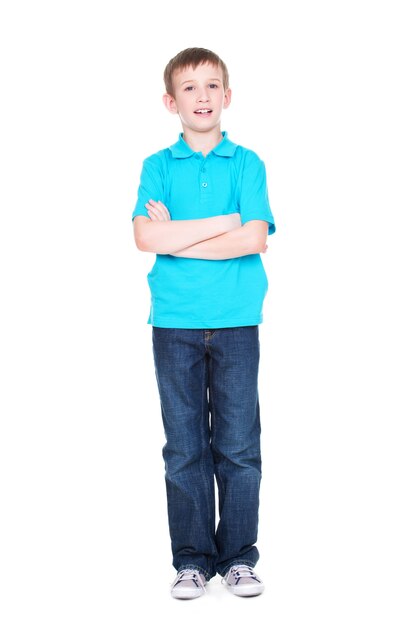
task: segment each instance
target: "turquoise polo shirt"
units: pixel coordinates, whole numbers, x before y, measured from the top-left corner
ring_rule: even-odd
[[[233,143],[224,130],[222,140],[205,158],[201,152],[194,152],[184,139],[182,132],[175,144],[144,159],[136,205],[131,218],[140,215],[149,217],[145,205],[150,199],[163,202],[168,209],[172,220],[190,220],[240,212],[242,225],[251,220],[265,220],[269,224],[268,235],[275,233],[275,224],[268,200],[265,166],[255,152]],[[157,253],[155,262],[147,277],[151,295],[151,303],[148,324],[159,327],[172,328],[223,328],[261,324],[263,320],[263,302],[268,289],[268,281],[260,254],[253,254],[231,259],[219,260],[193,259]]]

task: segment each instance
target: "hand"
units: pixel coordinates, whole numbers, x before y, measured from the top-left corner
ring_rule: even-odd
[[[148,203],[145,204],[149,216],[152,221],[171,221],[171,216],[166,206],[160,201],[157,202],[151,199]]]

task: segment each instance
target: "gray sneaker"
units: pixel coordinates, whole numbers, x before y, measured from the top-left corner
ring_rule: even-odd
[[[206,591],[205,587],[206,581],[203,575],[198,570],[188,569],[184,569],[179,571],[171,587],[171,594],[173,598],[182,599],[193,599],[203,595]]]
[[[264,590],[264,585],[257,575],[255,573],[252,567],[244,564],[236,564],[231,567],[228,572],[222,580],[222,581],[233,594],[246,597],[260,595]]]

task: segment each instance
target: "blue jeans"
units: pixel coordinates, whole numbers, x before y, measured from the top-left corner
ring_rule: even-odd
[[[163,451],[167,497],[169,526],[174,566],[176,570],[191,568],[199,570],[208,580],[218,573],[223,576],[232,564],[243,563],[254,566],[260,556],[255,545],[257,538],[259,499],[261,472],[260,437],[260,414],[257,382],[260,351],[259,326],[249,326],[213,329],[189,329],[152,327],[154,361],[166,441]],[[217,482],[219,505],[219,524],[215,522],[215,476]]]

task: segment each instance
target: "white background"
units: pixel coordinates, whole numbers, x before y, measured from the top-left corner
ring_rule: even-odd
[[[208,2],[60,1],[18,2],[3,2],[0,15],[1,99],[1,328],[1,555],[1,624],[130,625],[142,623],[252,623],[294,625],[417,624],[417,317],[417,25],[412,2],[369,1]],[[227,62],[234,99],[222,122],[231,139],[257,151],[267,165],[270,199],[278,228],[263,259],[270,280],[261,333],[260,399],[263,429],[263,472],[258,571],[268,587],[264,595],[250,600],[234,598],[214,578],[205,597],[190,603],[171,600],[168,587],[174,575],[168,536],[162,456],[163,432],[152,356],[147,275],[155,256],[135,250],[131,220],[143,157],[175,142],[181,126],[162,106],[162,71],[172,55],[189,46],[210,47]]]

